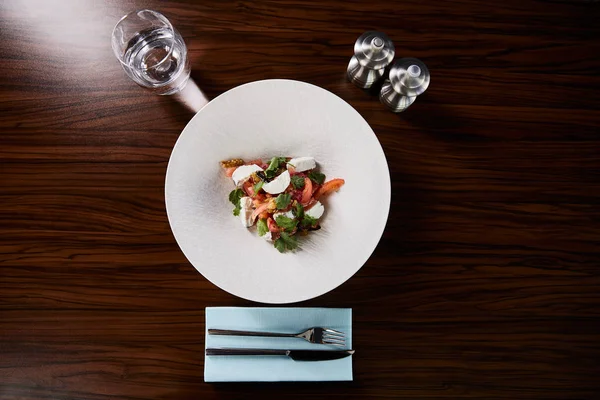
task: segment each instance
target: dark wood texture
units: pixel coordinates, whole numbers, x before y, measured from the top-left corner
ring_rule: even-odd
[[[483,399],[599,399],[600,391],[600,4],[522,0],[488,1],[267,1],[4,1],[0,2],[0,219],[0,397],[4,399],[157,399],[262,398],[411,399],[456,398]],[[138,7],[164,11],[188,42],[195,80],[210,98],[244,82],[268,78],[292,78],[320,85],[351,103],[372,125],[388,156],[393,182],[393,205],[385,234],[374,255],[355,277],[333,292],[299,305],[354,307],[355,382],[339,384],[249,384],[211,385],[203,383],[204,306],[257,305],[228,295],[205,280],[184,258],[170,232],[163,199],[163,183],[170,150],[192,113],[172,98],[149,95],[126,78],[110,48],[110,32],[118,17]],[[345,70],[354,40],[366,29],[381,29],[395,41],[398,55],[422,58],[432,71],[432,85],[407,113],[396,115],[385,110],[376,97],[345,82]]]

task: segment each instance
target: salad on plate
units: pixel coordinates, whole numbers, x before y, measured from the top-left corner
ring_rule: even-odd
[[[326,181],[325,175],[318,171],[317,164],[313,157],[273,157],[267,164],[260,159],[246,162],[240,158],[220,162],[226,175],[232,179],[236,187],[229,195],[229,201],[234,204],[233,214],[239,218],[244,227],[249,228],[256,225],[258,235],[273,244],[276,249],[281,252],[292,251],[298,248],[297,235],[307,235],[309,231],[320,230],[320,220],[326,210],[320,200],[324,196],[338,190],[344,185],[345,181],[339,178]]]

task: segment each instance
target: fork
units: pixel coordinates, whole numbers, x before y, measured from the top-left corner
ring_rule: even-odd
[[[208,329],[208,334],[213,335],[246,336],[273,337],[300,338],[305,340],[311,343],[322,344],[337,346],[345,346],[345,334],[341,332],[332,329],[319,327],[313,327],[299,333],[280,333],[266,332],[246,331],[234,330],[212,329]]]

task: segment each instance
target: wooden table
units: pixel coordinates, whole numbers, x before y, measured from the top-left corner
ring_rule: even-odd
[[[600,395],[600,169],[600,9],[598,4],[512,0],[499,2],[461,1],[294,1],[48,1],[5,1],[0,4],[0,176],[0,399],[189,399],[271,397],[279,399],[397,399],[469,398],[474,399],[598,399]],[[118,17],[139,7],[164,11],[187,40],[195,80],[210,98],[238,85],[258,79],[287,78],[306,81],[328,89],[353,105],[372,126],[386,151],[392,175],[393,199],[389,221],[381,243],[368,263],[348,282],[331,293],[298,305],[354,308],[355,382],[328,384],[207,384],[203,383],[204,306],[257,305],[234,297],[210,284],[186,261],[170,232],[163,199],[163,184],[170,150],[192,113],[171,97],[152,96],[131,82],[122,71],[110,48],[110,32]],[[368,29],[383,30],[395,41],[398,56],[420,57],[431,69],[432,85],[405,114],[387,112],[375,96],[346,83],[345,72],[355,38]]]

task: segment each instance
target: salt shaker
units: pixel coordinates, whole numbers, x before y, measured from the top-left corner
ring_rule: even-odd
[[[395,48],[388,36],[381,32],[375,31],[369,31],[362,34],[355,43],[354,48],[354,55],[351,59],[347,68],[347,74],[349,79],[357,86],[364,89],[369,88],[384,75],[385,67],[389,65],[395,54]]]
[[[428,88],[430,81],[430,74],[428,69],[423,62],[415,58],[403,58],[394,63],[390,70],[389,77],[383,84],[380,94],[380,101],[387,106],[394,112],[401,112],[407,109],[415,101],[417,96],[423,93]]]

